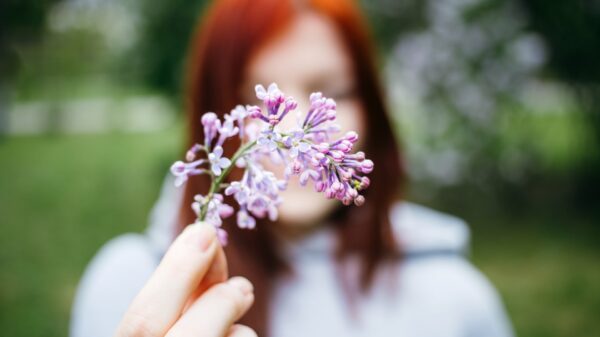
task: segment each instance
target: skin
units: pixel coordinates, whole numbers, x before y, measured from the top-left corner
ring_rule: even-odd
[[[212,226],[202,223],[189,226],[178,236],[149,280],[134,300],[120,323],[115,336],[120,337],[161,337],[165,336],[224,337],[251,337],[257,335],[251,328],[234,323],[248,310],[254,301],[253,286],[248,280],[242,277],[229,278],[226,259]],[[326,96],[336,100],[338,109],[337,121],[342,128],[340,136],[352,129],[364,137],[366,133],[364,119],[364,111],[355,91],[356,84],[349,56],[333,23],[323,16],[306,11],[294,21],[286,31],[261,49],[248,65],[245,82],[240,89],[246,95],[246,103],[259,104],[254,96],[254,84],[276,82],[285,93],[296,98],[299,104],[299,111],[307,111],[309,93],[320,91]],[[301,187],[295,177],[282,195],[285,201],[280,207],[279,222],[281,231],[289,237],[304,234],[320,225],[328,214],[341,204],[336,200],[326,200],[323,196],[315,194],[311,187]],[[282,128],[294,127],[295,118],[289,115]],[[269,169],[281,175],[282,170],[278,167]],[[360,140],[355,148],[360,149]]]

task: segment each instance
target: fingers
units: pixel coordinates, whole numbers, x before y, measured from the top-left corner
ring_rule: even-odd
[[[209,288],[215,284],[223,282],[227,280],[228,276],[228,270],[226,258],[223,249],[219,246],[215,255],[213,262],[200,283],[189,298],[184,308],[184,312],[194,303],[197,298]]]
[[[203,292],[215,284],[223,282],[227,280],[228,276],[228,267],[227,262],[224,251],[221,246],[219,246],[216,253],[213,264],[211,264],[210,268],[206,274],[200,285],[199,290]]]
[[[254,300],[253,288],[251,283],[246,279],[242,277],[234,277],[225,282],[215,285],[202,294],[190,307],[168,332],[167,336],[186,336],[223,337],[227,335],[230,330],[232,324],[242,316],[250,307]],[[248,333],[244,331],[237,333]]]
[[[227,335],[225,336],[230,337],[257,337],[257,335],[255,331],[248,327],[243,325],[237,324],[231,327]]]
[[[215,229],[211,226],[203,223],[189,226],[181,233],[171,246],[150,279],[132,303],[118,329],[117,336],[137,336],[162,337],[179,317],[187,300],[210,268],[217,253],[221,249],[216,237]],[[224,263],[224,259],[220,263]]]

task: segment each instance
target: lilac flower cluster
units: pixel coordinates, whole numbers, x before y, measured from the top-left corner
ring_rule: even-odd
[[[216,226],[221,243],[226,244],[227,238],[226,232],[221,228],[223,218],[229,217],[236,211],[225,203],[221,191],[228,196],[233,196],[239,207],[236,215],[239,228],[255,228],[257,218],[267,217],[273,221],[278,217],[277,207],[282,201],[279,192],[285,189],[289,178],[298,174],[301,185],[305,186],[309,181],[313,182],[315,191],[323,193],[329,199],[337,199],[346,205],[354,204],[360,207],[366,200],[359,192],[369,186],[370,180],[365,175],[373,171],[373,162],[365,158],[365,154],[361,151],[353,153],[353,147],[358,140],[358,134],[352,130],[336,140],[330,140],[331,135],[339,131],[339,126],[334,123],[336,116],[336,102],[318,93],[310,94],[310,106],[304,118],[300,118],[296,127],[282,132],[278,127],[281,121],[299,106],[292,97],[286,95],[273,83],[266,89],[261,85],[255,86],[256,95],[264,104],[264,109],[257,106],[238,106],[221,120],[212,112],[205,113],[201,119],[204,132],[204,144],[194,144],[186,154],[186,162],[178,161],[172,165],[171,171],[176,177],[175,185],[180,186],[192,175],[207,174],[211,179],[211,187],[206,195],[196,195],[192,208],[200,220]],[[243,144],[230,159],[223,155],[223,142],[237,135]],[[285,166],[284,177],[278,178],[261,164],[266,159]],[[225,179],[234,165],[244,170],[241,180],[225,183]],[[259,123],[247,123],[248,117]]]

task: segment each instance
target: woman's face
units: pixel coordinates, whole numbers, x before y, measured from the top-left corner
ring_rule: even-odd
[[[334,24],[327,18],[315,13],[307,12],[299,15],[283,33],[259,50],[248,65],[242,90],[248,103],[253,104],[259,103],[253,95],[255,84],[262,84],[266,86],[272,82],[277,83],[280,89],[287,95],[293,96],[298,102],[298,111],[307,112],[309,93],[320,91],[337,102],[337,123],[341,126],[341,130],[337,136],[342,136],[346,131],[353,130],[366,137],[365,112],[356,91],[356,80],[352,67],[352,61]],[[300,186],[297,176],[293,176],[290,181],[286,190],[281,193],[284,201],[279,208],[279,221],[291,229],[300,230],[321,224],[324,218],[341,203],[336,200],[329,200],[314,191],[313,186]],[[283,129],[295,127],[296,118],[291,114],[278,126]],[[279,166],[269,168],[279,176],[283,176],[283,167]],[[357,149],[362,144],[358,142]]]

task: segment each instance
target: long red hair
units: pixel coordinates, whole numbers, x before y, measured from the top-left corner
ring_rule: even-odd
[[[362,207],[341,207],[332,214],[329,220],[337,229],[340,244],[336,251],[336,257],[339,262],[351,254],[357,254],[362,262],[360,278],[357,282],[363,290],[368,288],[377,268],[384,260],[398,256],[388,216],[391,205],[397,199],[404,183],[405,177],[400,154],[385,107],[375,65],[372,43],[366,25],[357,5],[352,0],[311,0],[301,7],[296,6],[298,1],[290,0],[218,0],[213,3],[204,16],[192,40],[188,63],[186,93],[188,138],[186,148],[203,140],[202,128],[199,123],[201,115],[208,111],[213,111],[221,117],[241,101],[240,87],[248,63],[257,50],[285,28],[303,10],[313,10],[332,20],[339,30],[353,62],[355,76],[358,84],[357,91],[366,113],[367,131],[364,152],[377,164],[371,176],[371,184],[365,193],[366,201]],[[255,286],[255,304],[241,321],[255,329],[261,337],[268,334],[269,300],[277,276],[289,269],[285,260],[278,254],[277,245],[270,227],[259,223],[256,230],[242,230],[236,227],[233,219],[226,219],[224,226],[229,234],[229,243],[225,249],[231,274],[246,276]],[[205,177],[195,176],[187,183],[180,211],[180,229],[195,221],[195,215],[190,208],[194,195],[207,192],[209,182]],[[224,149],[231,155],[233,147]]]

